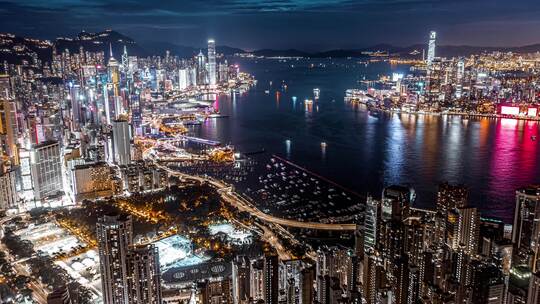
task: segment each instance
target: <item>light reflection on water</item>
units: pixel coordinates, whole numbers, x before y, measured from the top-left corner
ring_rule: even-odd
[[[333,66],[328,64],[325,69],[313,69],[299,61],[292,69],[289,64],[263,61],[253,62],[240,62],[241,68],[255,74],[259,84],[251,91],[237,97],[235,101],[226,96],[220,96],[219,103],[221,112],[232,117],[212,120],[202,125],[197,135],[233,144],[243,151],[253,151],[263,147],[269,152],[284,156],[309,169],[361,193],[379,194],[383,186],[398,183],[408,184],[414,187],[418,195],[417,204],[423,207],[434,207],[437,184],[441,181],[467,184],[471,189],[471,204],[480,207],[486,215],[498,216],[508,221],[512,218],[514,203],[514,192],[516,188],[540,181],[538,141],[532,140],[532,136],[538,136],[538,122],[503,119],[473,118],[465,120],[457,116],[432,116],[424,115],[371,113],[362,107],[344,102],[343,98],[346,88],[354,88],[363,76],[375,75],[389,72],[391,67],[383,63],[366,66],[343,60],[346,64]],[[321,89],[321,98],[309,106],[294,104],[292,96],[309,96],[315,86]],[[285,80],[289,89],[280,92],[278,108],[274,87],[269,94],[265,94],[270,80],[275,83]],[[324,141],[328,146],[323,150],[320,145]],[[283,144],[288,138],[292,145]],[[407,69],[393,65],[393,69]]]

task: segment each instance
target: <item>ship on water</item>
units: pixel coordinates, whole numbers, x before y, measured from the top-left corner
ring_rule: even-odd
[[[345,101],[352,102],[356,102],[368,105],[367,104],[376,102],[376,98],[373,96],[367,93],[366,91],[358,89],[347,89],[346,92],[345,97]]]

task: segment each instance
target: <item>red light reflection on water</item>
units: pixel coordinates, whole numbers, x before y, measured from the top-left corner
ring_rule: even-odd
[[[528,121],[520,121],[513,119],[502,119],[497,122],[494,132],[493,145],[490,170],[489,174],[490,180],[489,182],[491,195],[495,197],[499,196],[503,193],[513,194],[516,189],[524,186],[535,181],[537,177],[537,156],[538,144],[535,137],[538,136],[538,122]],[[491,206],[496,209],[500,206]]]

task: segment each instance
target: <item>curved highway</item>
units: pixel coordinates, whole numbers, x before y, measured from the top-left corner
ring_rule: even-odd
[[[185,174],[171,169],[154,161],[157,166],[171,174],[180,178],[190,180],[195,180],[201,183],[207,183],[214,187],[220,194],[223,200],[240,210],[245,211],[258,218],[264,221],[271,223],[289,227],[320,230],[345,231],[352,231],[356,230],[356,224],[332,224],[328,223],[306,222],[276,217],[265,213],[260,210],[244,198],[232,191],[232,187],[216,179],[209,177],[202,178],[202,177]]]

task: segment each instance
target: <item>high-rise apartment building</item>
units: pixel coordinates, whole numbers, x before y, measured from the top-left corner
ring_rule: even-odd
[[[34,196],[36,200],[40,200],[56,194],[63,190],[62,173],[61,166],[60,147],[59,143],[55,141],[46,141],[33,147],[31,155],[31,169],[34,188]]]
[[[130,216],[114,215],[106,215],[98,220],[96,237],[98,241],[103,301],[106,304],[124,304],[129,303],[129,293],[128,282],[129,272],[127,260],[129,249],[133,242],[132,229],[132,221]]]

